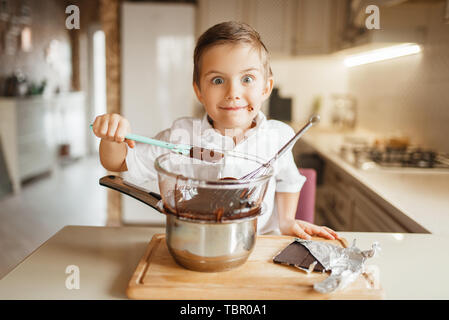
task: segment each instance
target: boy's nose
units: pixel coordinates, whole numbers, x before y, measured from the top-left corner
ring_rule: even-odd
[[[227,97],[226,95],[226,100],[240,100],[240,97],[235,95],[228,95]]]
[[[229,100],[238,100],[240,99],[241,91],[238,84],[230,83],[227,90],[226,99]]]

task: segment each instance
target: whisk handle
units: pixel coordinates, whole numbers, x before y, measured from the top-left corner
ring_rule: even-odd
[[[266,170],[279,158],[292,147],[301,136],[312,126],[316,124],[320,121],[320,117],[317,115],[313,115],[309,120],[288,142],[276,153],[276,155],[267,162],[248,174],[239,179],[244,180],[249,179],[258,175]]]
[[[302,136],[310,127],[316,124],[320,121],[320,117],[317,115],[313,115],[309,120],[291,139],[287,142],[269,162],[270,164],[279,158],[293,146]]]

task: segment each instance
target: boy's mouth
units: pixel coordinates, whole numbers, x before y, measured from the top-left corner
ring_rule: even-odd
[[[235,111],[249,108],[249,105],[245,105],[247,106],[218,106],[219,109],[222,109],[228,111]]]

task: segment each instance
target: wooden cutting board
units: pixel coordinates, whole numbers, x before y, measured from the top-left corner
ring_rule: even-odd
[[[367,275],[361,275],[358,279],[345,289],[331,294],[323,294],[316,292],[313,288],[313,283],[323,281],[330,273],[313,272],[309,274],[295,267],[274,263],[271,259],[295,239],[294,237],[286,236],[258,236],[255,247],[245,264],[229,271],[209,273],[192,271],[179,266],[174,260],[168,251],[165,239],[165,234],[154,235],[136,269],[128,285],[127,292],[128,297],[134,299],[207,300],[221,299],[238,300],[281,300],[314,299],[382,299],[385,295],[379,284],[379,276],[377,271]],[[325,240],[318,237],[312,240],[325,241],[344,247],[348,246],[346,240]]]

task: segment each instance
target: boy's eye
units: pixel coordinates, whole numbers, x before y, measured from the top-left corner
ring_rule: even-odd
[[[250,76],[244,76],[242,80],[244,83],[251,83],[255,80]]]
[[[215,77],[217,78],[212,79],[212,83],[217,85],[220,84],[221,84],[225,81],[221,78],[219,77]]]

